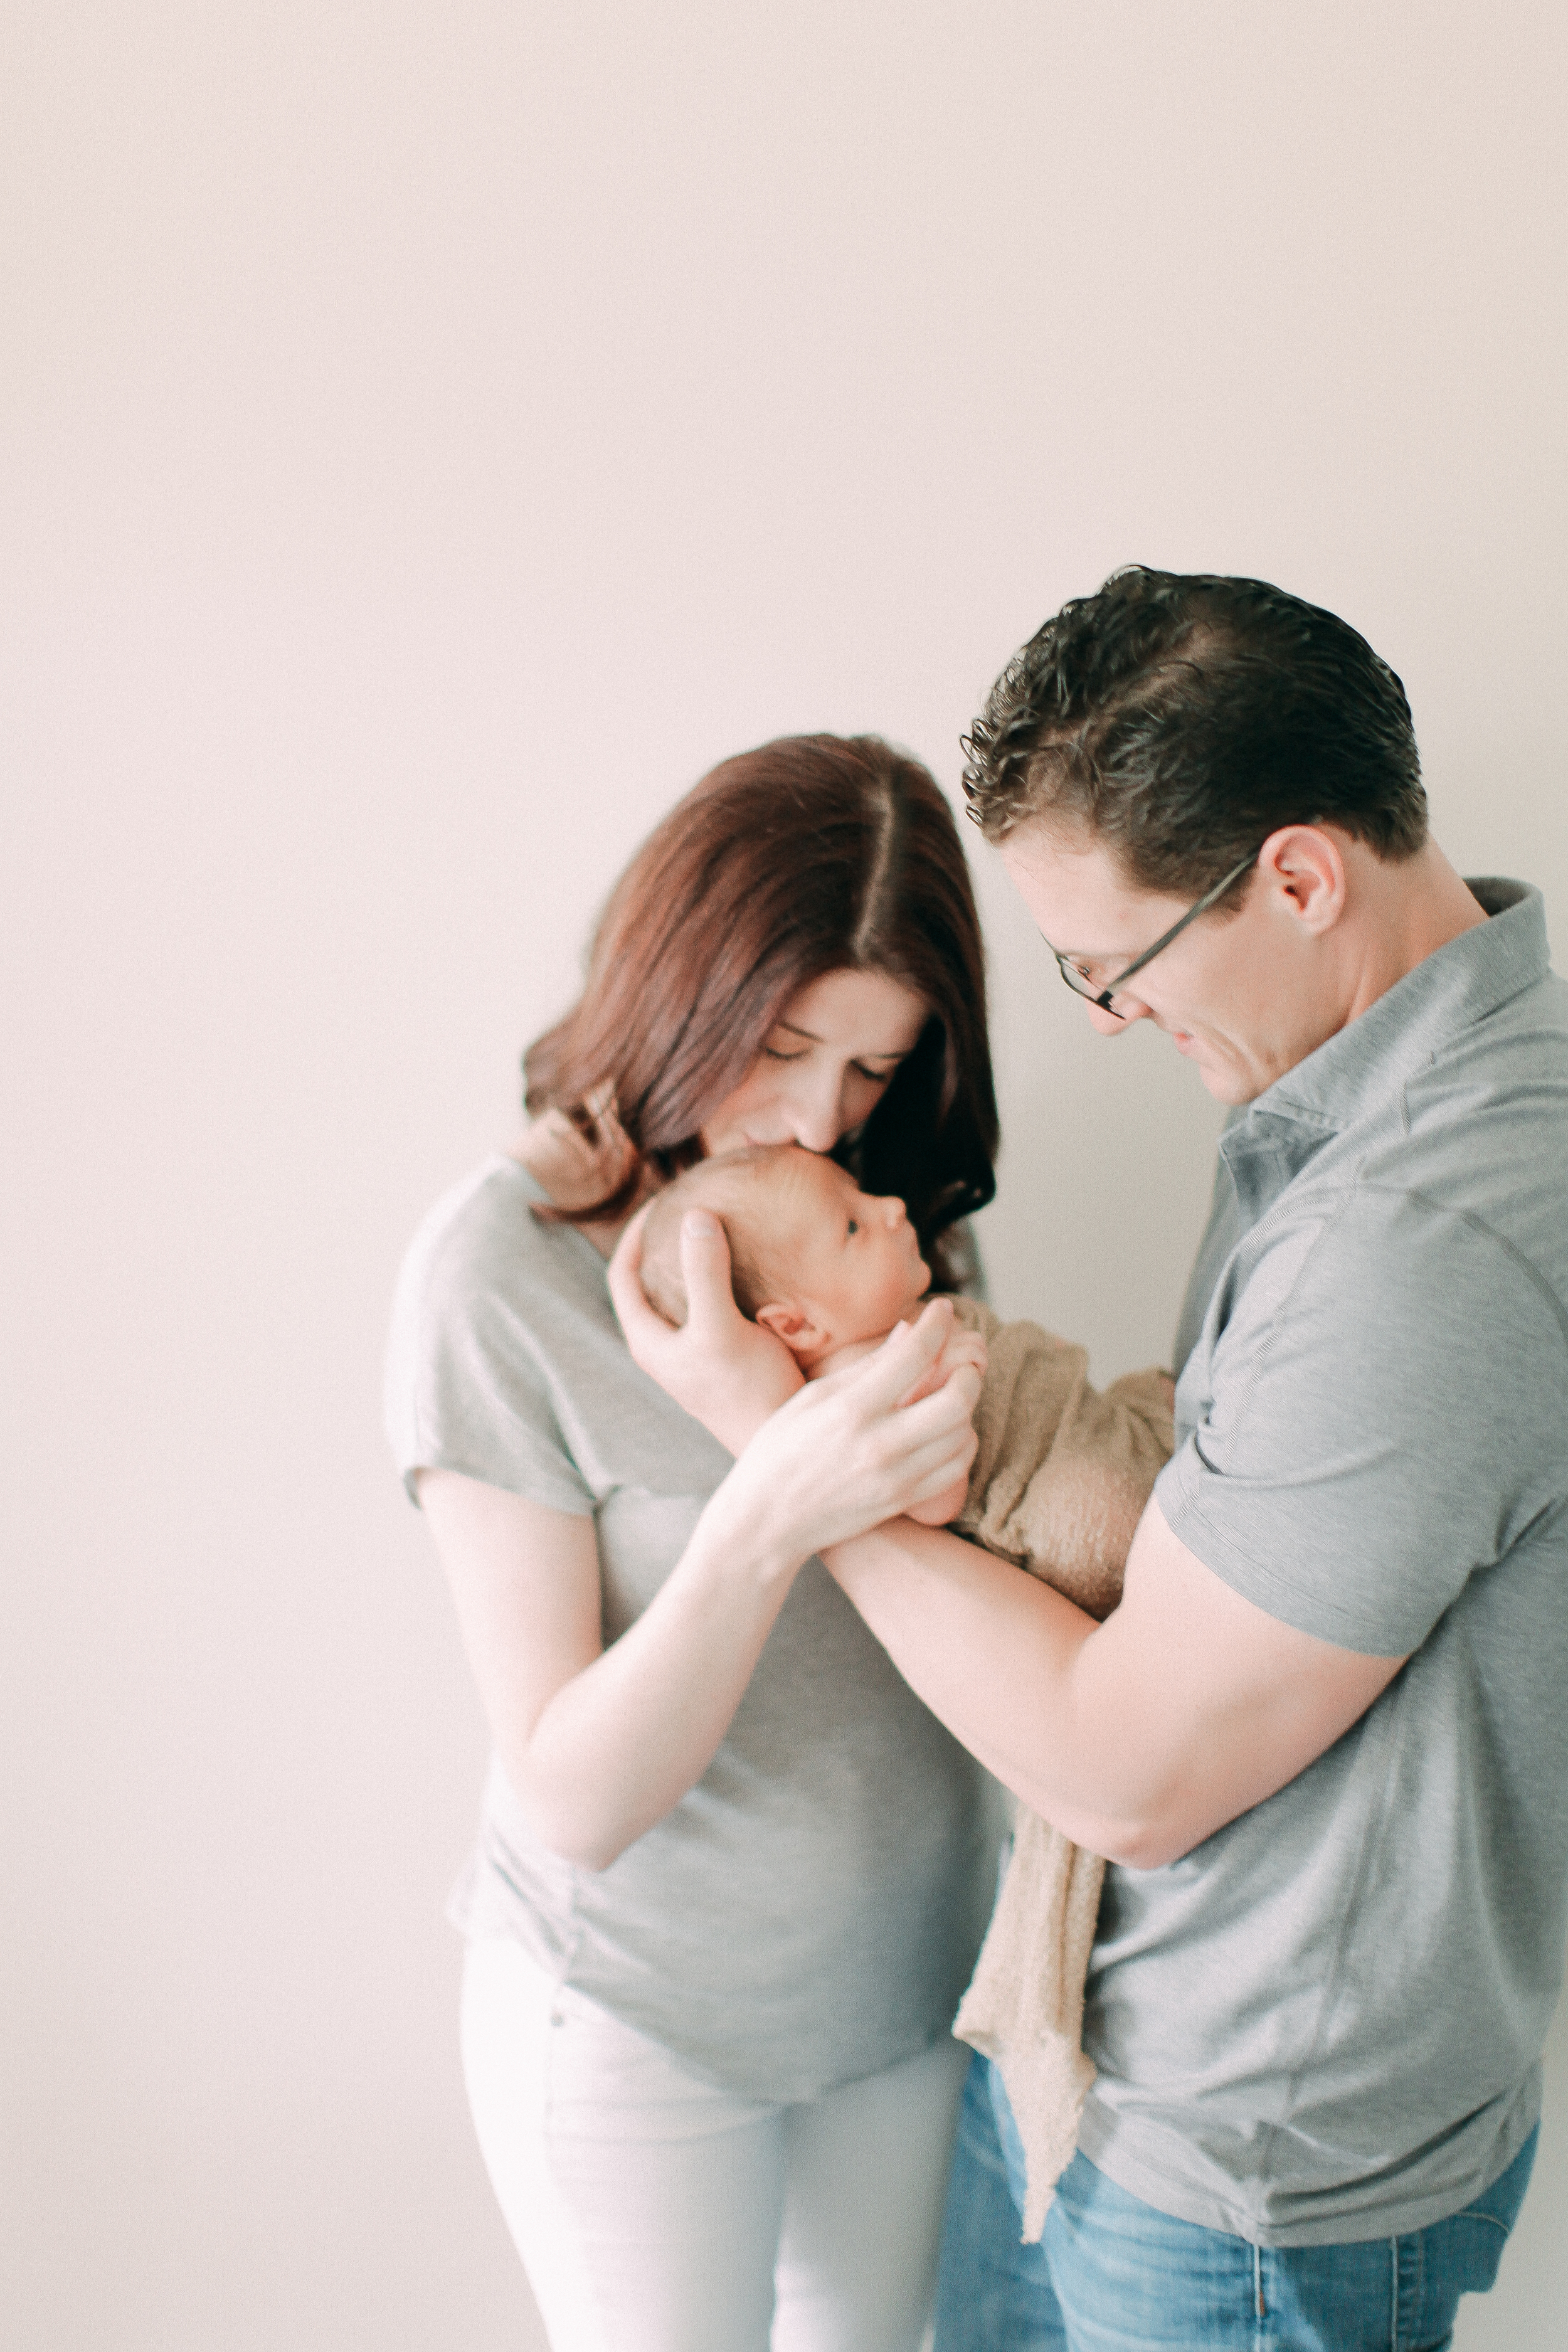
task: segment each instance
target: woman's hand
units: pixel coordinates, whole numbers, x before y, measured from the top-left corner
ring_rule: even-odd
[[[688,1322],[679,1329],[666,1322],[647,1302],[639,1276],[643,1211],[626,1227],[607,1269],[610,1293],[634,1361],[732,1453],[739,1454],[772,1414],[803,1385],[803,1377],[793,1353],[773,1335],[745,1318],[733,1302],[727,1237],[719,1220],[707,1211],[693,1208],[684,1214],[680,1235],[681,1263],[689,1303]]]
[[[514,1150],[514,1156],[531,1172],[555,1207],[574,1213],[591,1208],[614,1194],[625,1182],[636,1157],[614,1111],[613,1088],[603,1086],[589,1097],[574,1118],[559,1109],[550,1109],[532,1122]]]
[[[961,1489],[975,1450],[972,1416],[982,1377],[972,1348],[955,1349],[943,1371],[943,1354],[954,1339],[950,1301],[929,1302],[915,1324],[898,1327],[871,1356],[808,1385],[775,1412],[750,1444],[708,1508],[732,1522],[737,1542],[769,1555],[792,1572],[801,1558]]]

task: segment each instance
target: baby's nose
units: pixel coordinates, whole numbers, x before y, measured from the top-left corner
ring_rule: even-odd
[[[883,1203],[886,1220],[890,1227],[896,1227],[905,1220],[905,1207],[902,1200],[895,1196],[888,1196]]]

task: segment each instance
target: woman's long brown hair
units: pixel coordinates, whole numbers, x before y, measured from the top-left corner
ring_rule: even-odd
[[[619,1122],[637,1156],[624,1181],[594,1206],[567,1213],[573,1222],[621,1214],[636,1195],[645,1161],[665,1179],[701,1156],[700,1129],[746,1075],[791,997],[822,975],[843,969],[879,971],[914,989],[932,1009],[923,1032],[861,1130],[843,1139],[834,1153],[868,1192],[900,1193],[939,1285],[949,1272],[931,1253],[944,1229],[993,1197],[997,1122],[987,1037],[983,945],[958,830],[939,787],[923,765],[876,738],[822,736],[781,739],[719,764],[680,801],[645,844],[616,887],[594,938],[584,993],[572,1011],[529,1048],[523,1059],[528,1111],[559,1110],[585,1122],[587,1102],[609,1086]]]

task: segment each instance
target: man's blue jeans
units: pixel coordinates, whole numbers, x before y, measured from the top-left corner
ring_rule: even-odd
[[[977,2055],[968,2077],[950,2187],[938,2294],[935,2352],[1445,2352],[1461,2294],[1489,2289],[1530,2179],[1536,2134],[1491,2188],[1459,2215],[1406,2236],[1309,2248],[1268,2249],[1167,2216],[1118,2188],[1079,2152],[1061,2179],[1039,2244],[1019,2243],[1024,2177],[1022,2147],[998,2073]]]

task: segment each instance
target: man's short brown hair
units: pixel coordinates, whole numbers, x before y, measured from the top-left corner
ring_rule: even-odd
[[[1068,602],[1008,663],[964,742],[967,811],[994,842],[1035,816],[1086,830],[1112,847],[1135,886],[1174,898],[1197,898],[1285,824],[1331,822],[1391,860],[1413,855],[1426,840],[1426,804],[1408,704],[1398,677],[1345,622],[1264,582],[1215,575],[1183,575],[1136,566],[1113,573],[1095,595]]]

